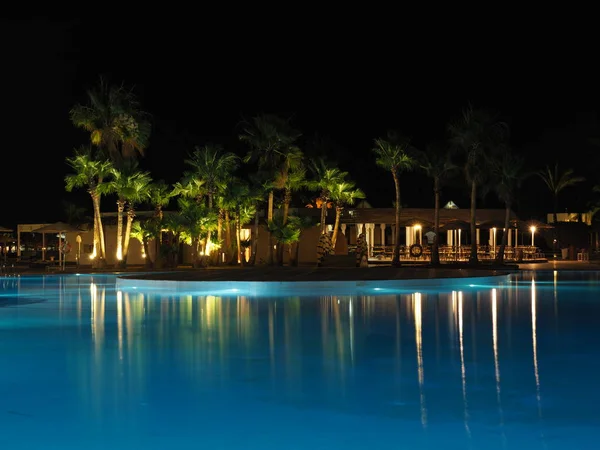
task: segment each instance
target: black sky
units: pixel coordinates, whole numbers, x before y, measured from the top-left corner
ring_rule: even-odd
[[[367,194],[373,206],[391,206],[393,187],[391,176],[376,167],[370,151],[374,139],[393,127],[410,136],[417,147],[444,136],[445,124],[471,101],[475,106],[494,109],[510,124],[514,149],[525,155],[532,170],[557,161],[587,177],[586,186],[597,184],[598,148],[589,143],[589,137],[600,137],[596,113],[599,107],[597,57],[593,49],[593,40],[572,23],[561,29],[531,28],[531,23],[510,23],[486,32],[485,22],[476,29],[465,28],[464,24],[423,21],[427,28],[407,27],[405,17],[393,26],[372,20],[361,22],[358,14],[348,21],[333,14],[315,21],[307,14],[294,21],[278,21],[276,27],[265,17],[259,22],[226,16],[191,15],[187,18],[155,17],[123,22],[105,17],[9,18],[0,21],[3,46],[2,165],[1,185],[3,198],[2,227],[20,223],[64,220],[62,199],[87,202],[83,194],[65,194],[63,179],[68,169],[64,161],[78,146],[87,142],[87,135],[71,126],[67,113],[74,104],[85,101],[85,90],[97,83],[100,74],[115,82],[133,86],[145,110],[153,115],[154,129],[143,165],[157,179],[175,182],[185,168],[183,158],[196,146],[213,141],[239,153],[243,150],[237,140],[239,120],[260,112],[287,114],[307,138],[317,133],[336,141],[339,151],[333,156]],[[518,210],[529,218],[551,209],[551,200],[538,179],[527,181]],[[431,206],[430,184],[419,175],[408,175],[403,184],[403,202],[410,206]],[[583,208],[588,198],[575,188],[566,193],[560,207]],[[459,189],[445,192],[444,198],[467,208],[467,196]],[[497,206],[491,194],[482,205]]]

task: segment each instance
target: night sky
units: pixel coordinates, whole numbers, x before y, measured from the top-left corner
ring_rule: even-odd
[[[393,127],[411,137],[416,147],[444,137],[445,125],[468,104],[493,109],[511,126],[513,148],[525,156],[531,171],[558,161],[563,168],[571,167],[587,179],[586,183],[563,192],[560,209],[586,209],[590,187],[597,184],[599,163],[593,138],[600,138],[597,58],[587,46],[591,41],[583,35],[549,33],[542,38],[532,31],[525,40],[515,39],[516,28],[483,43],[485,36],[466,42],[466,36],[440,32],[437,37],[398,26],[392,29],[372,22],[367,28],[356,22],[280,23],[276,26],[237,19],[214,21],[207,15],[174,21],[170,18],[113,22],[106,18],[24,18],[0,20],[0,37],[3,43],[2,162],[1,188],[4,208],[0,218],[0,226],[65,220],[63,199],[89,206],[86,193],[70,194],[64,192],[65,158],[89,138],[70,124],[68,113],[73,104],[86,101],[85,91],[96,84],[101,74],[113,82],[133,86],[142,106],[153,118],[153,130],[147,154],[140,164],[156,178],[172,183],[177,181],[185,168],[183,160],[195,146],[216,142],[241,155],[246,152],[237,139],[240,121],[261,112],[288,115],[307,140],[317,134],[336,143],[336,150],[329,154],[366,193],[372,206],[392,207],[393,187],[392,176],[376,167],[371,151],[374,139]],[[538,178],[532,178],[524,185],[520,202],[514,207],[522,218],[540,217],[551,210],[551,196]],[[419,174],[403,177],[403,203],[412,207],[430,207],[433,203],[430,182]],[[445,190],[442,201],[452,200],[461,207],[468,207],[468,192],[457,188]],[[483,207],[499,206],[492,193],[479,204]],[[104,201],[103,210],[112,210],[112,202]]]

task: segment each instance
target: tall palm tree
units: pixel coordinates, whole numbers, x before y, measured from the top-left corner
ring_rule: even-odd
[[[102,194],[116,194],[117,198],[117,234],[116,243],[117,245],[115,266],[119,267],[123,265],[123,228],[125,212],[125,208],[127,200],[128,193],[132,188],[133,181],[139,174],[137,162],[133,161],[128,161],[122,165],[121,170],[113,167],[111,171],[111,179],[99,188]]]
[[[94,228],[94,240],[93,267],[100,268],[106,267],[106,250],[100,210],[101,196],[101,188],[98,188],[103,184],[106,177],[110,176],[113,167],[110,161],[96,159],[92,147],[83,147],[76,151],[73,157],[66,158],[66,162],[74,172],[65,176],[66,190],[70,192],[75,188],[86,188],[92,199],[93,206]]]
[[[546,166],[544,170],[537,172],[537,174],[543,181],[551,192],[553,199],[553,220],[556,227],[558,222],[557,216],[558,206],[558,197],[560,192],[567,188],[585,180],[585,178],[580,176],[574,176],[574,170],[571,168],[565,170],[564,172],[560,173],[558,163],[555,163],[553,170],[550,166]]]
[[[330,192],[330,196],[332,201],[335,206],[336,213],[332,239],[332,245],[335,250],[339,230],[341,215],[346,205],[353,205],[357,199],[363,199],[367,197],[364,192],[356,187],[354,182],[350,181],[341,181],[333,186]]]
[[[171,200],[171,196],[172,188],[163,180],[159,180],[152,183],[150,187],[149,200],[150,204],[154,207],[155,212],[154,216],[160,220],[162,220],[163,216],[163,208],[167,206]]]
[[[392,141],[383,139],[375,139],[375,146],[372,150],[376,156],[376,164],[380,167],[391,172],[395,187],[395,224],[396,228],[395,239],[395,243],[392,261],[392,266],[400,266],[400,225],[401,203],[400,173],[406,171],[412,170],[416,164],[414,158],[409,155],[410,143],[408,139],[397,138]]]
[[[126,266],[128,254],[131,230],[132,224],[136,215],[135,212],[136,205],[148,200],[150,196],[152,187],[151,186],[152,180],[149,172],[136,172],[135,177],[132,177],[130,186],[125,192],[125,196],[127,203],[127,222],[124,234],[122,264],[124,268]]]
[[[504,151],[491,160],[492,166],[492,172],[494,183],[494,188],[500,200],[504,202],[505,206],[504,232],[499,250],[496,256],[496,262],[503,265],[506,245],[508,244],[508,233],[510,225],[510,214],[512,206],[516,196],[516,192],[522,182],[528,175],[524,170],[524,159],[521,157],[512,153],[506,145]]]
[[[153,228],[152,228],[155,232],[153,237],[154,241],[155,258],[153,264],[154,268],[162,268],[163,264],[163,259],[161,254],[162,240],[162,225],[164,213],[163,212],[163,208],[169,205],[173,188],[163,180],[159,180],[151,184],[149,195],[149,203],[154,207]],[[145,257],[149,258],[149,254],[147,252]]]
[[[142,246],[144,250],[145,266],[148,269],[153,267],[153,262],[150,256],[149,251],[149,241],[154,238],[155,234],[155,229],[154,220],[144,220],[146,221],[135,220],[132,225],[131,230],[131,237],[139,241]]]
[[[295,143],[302,134],[290,126],[290,121],[271,114],[263,114],[254,117],[251,123],[244,123],[243,133],[239,136],[240,140],[248,144],[251,149],[243,160],[247,162],[256,161],[260,170],[268,172],[272,182],[277,176],[281,179],[286,179],[290,169],[297,167],[301,164],[303,156],[302,152]],[[271,188],[268,198],[267,222],[273,220],[274,198],[274,192]],[[273,264],[273,246],[269,244],[269,264]]]
[[[228,180],[239,165],[239,157],[231,152],[225,152],[221,146],[217,145],[206,145],[203,147],[197,147],[189,159],[184,162],[193,168],[186,175],[203,181],[207,196],[207,205],[211,210],[213,207],[214,197],[217,193],[219,189],[224,189]],[[212,240],[209,232],[208,241]]]
[[[499,121],[496,115],[481,109],[474,109],[470,104],[462,113],[459,118],[449,123],[447,128],[450,136],[450,142],[453,149],[463,157],[463,167],[466,179],[470,186],[471,191],[470,218],[470,230],[471,246],[469,262],[473,264],[478,262],[476,237],[476,203],[478,187],[483,184],[490,174],[488,159],[489,154],[494,153],[496,149],[508,135],[508,127],[506,123]]]
[[[427,145],[425,151],[419,151],[416,155],[417,162],[420,168],[427,176],[433,180],[434,204],[434,237],[431,254],[431,265],[440,265],[439,250],[439,222],[440,200],[441,190],[445,181],[455,173],[457,166],[452,162],[451,153],[447,147],[441,142],[434,142]]]
[[[192,175],[196,178],[203,180],[207,196],[207,207],[213,208],[213,199],[218,189],[229,176],[233,172],[238,168],[239,162],[239,157],[233,153],[229,152],[225,152],[221,146],[212,144],[196,148],[191,156],[184,162],[193,168],[187,175]]]
[[[321,214],[321,234],[326,234],[326,229],[327,209],[331,200],[331,191],[348,176],[348,172],[345,172],[336,167],[331,163],[327,161],[322,157],[310,161],[310,165],[313,175],[313,179],[308,182],[307,186],[311,189],[319,191],[319,195]]]
[[[205,260],[204,256],[206,247],[206,240],[209,230],[216,228],[217,216],[215,212],[208,209],[205,205],[197,203],[193,198],[183,197],[179,197],[177,201],[179,209],[178,214],[181,218],[180,224],[183,226],[179,234],[186,239],[187,243],[191,245],[193,249],[193,267],[203,267]]]
[[[148,114],[140,109],[140,105],[132,90],[119,86],[110,85],[107,81],[101,78],[98,86],[87,91],[88,101],[86,105],[78,104],[71,109],[70,116],[72,123],[76,126],[90,132],[91,143],[99,147],[103,152],[105,157],[109,158],[118,169],[125,160],[137,159],[138,154],[143,155],[150,136],[151,126]]]

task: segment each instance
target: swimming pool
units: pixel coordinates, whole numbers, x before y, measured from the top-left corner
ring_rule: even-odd
[[[178,285],[177,289],[117,283],[114,275],[55,275],[0,278],[0,449],[177,449],[181,448],[336,449],[588,449],[596,448],[600,417],[600,331],[599,272],[529,272],[488,280],[466,279],[435,287],[360,284],[354,292],[319,289],[319,283],[313,283],[299,295],[256,295],[230,283],[215,296],[200,285]]]

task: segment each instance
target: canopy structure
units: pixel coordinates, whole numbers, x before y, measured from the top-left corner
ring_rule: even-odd
[[[443,226],[440,227],[440,231],[461,230],[469,230],[470,228],[470,224],[469,222],[457,219],[453,219],[455,220],[450,220],[446,222]]]
[[[42,259],[45,259],[45,233],[58,233],[59,241],[59,266],[64,268],[64,260],[62,240],[62,233],[71,232],[82,232],[84,231],[74,226],[64,222],[60,222],[51,223],[35,230],[38,233],[42,233],[43,237],[43,255]]]
[[[494,220],[489,220],[479,223],[477,227],[480,229],[485,230],[490,230],[495,228],[498,229],[504,229],[505,224],[503,220],[496,219]],[[509,221],[509,228],[515,228],[516,226],[515,222],[516,221],[513,220]]]

